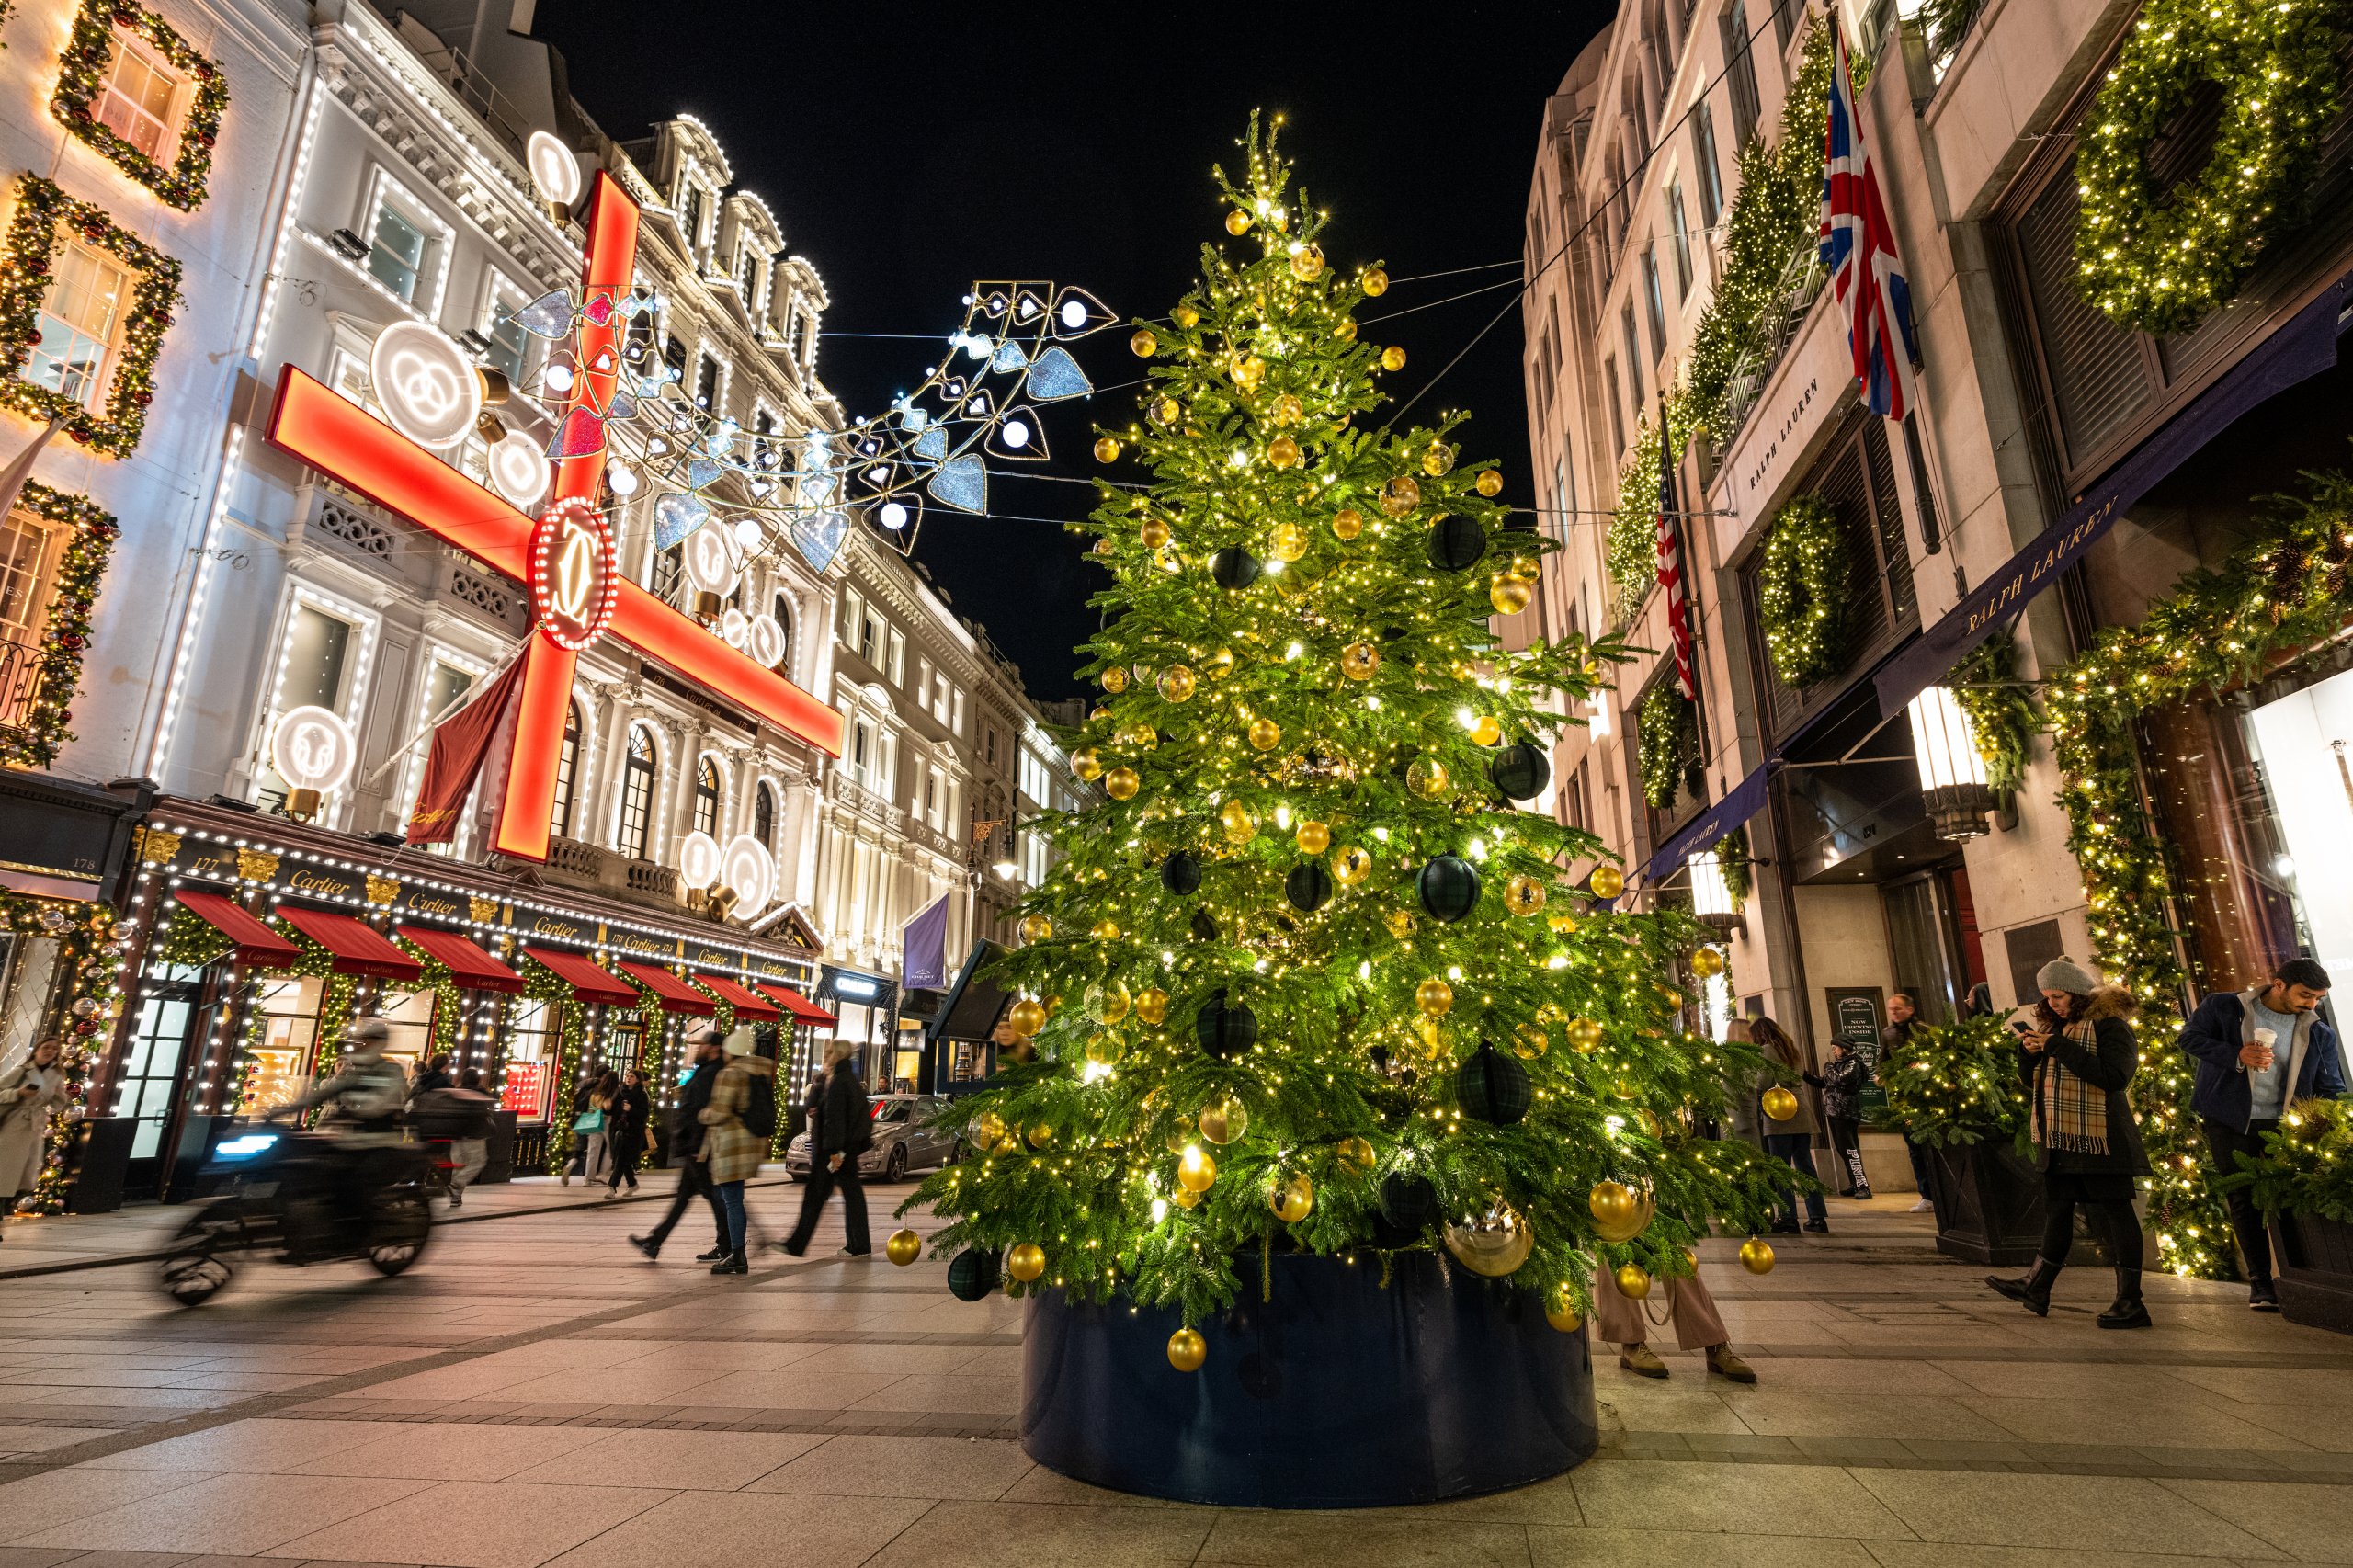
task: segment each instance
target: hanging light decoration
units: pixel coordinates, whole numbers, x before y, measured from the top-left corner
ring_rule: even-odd
[[[1718,850],[1711,849],[1691,856],[1688,862],[1694,915],[1700,922],[1724,934],[1745,927],[1739,904],[1733,899]]]
[[[1948,687],[1933,687],[1923,691],[1907,706],[1915,759],[1933,828],[1938,837],[1958,842],[1985,835],[1985,817],[1995,805],[1970,720]]]

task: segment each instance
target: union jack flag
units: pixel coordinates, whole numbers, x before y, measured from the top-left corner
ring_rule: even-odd
[[[1915,367],[1918,358],[1909,290],[1859,119],[1845,38],[1834,14],[1830,23],[1836,56],[1828,95],[1824,171],[1819,230],[1819,256],[1847,321],[1852,366],[1870,410],[1892,420],[1903,421],[1915,400]]]
[[[1655,530],[1657,581],[1665,594],[1677,674],[1677,688],[1685,701],[1696,700],[1689,613],[1680,556],[1680,533],[1677,524],[1676,449],[1663,396],[1659,413],[1661,457]]]

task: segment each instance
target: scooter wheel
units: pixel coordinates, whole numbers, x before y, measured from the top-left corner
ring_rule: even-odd
[[[234,1270],[227,1256],[237,1248],[240,1228],[235,1221],[220,1214],[212,1205],[192,1213],[174,1239],[161,1269],[161,1281],[165,1293],[182,1307],[197,1307],[208,1301],[229,1282]]]
[[[387,1192],[379,1199],[367,1255],[371,1266],[387,1278],[401,1274],[421,1256],[428,1241],[432,1225],[428,1197],[419,1189]]]

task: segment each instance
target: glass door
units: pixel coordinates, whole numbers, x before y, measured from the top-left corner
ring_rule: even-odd
[[[158,1192],[168,1165],[168,1145],[176,1134],[176,1112],[186,1096],[194,1092],[192,1068],[210,1010],[205,1006],[199,971],[176,967],[166,978],[151,978],[143,987],[141,1004],[107,1115],[135,1121],[125,1178],[125,1194],[152,1196]]]

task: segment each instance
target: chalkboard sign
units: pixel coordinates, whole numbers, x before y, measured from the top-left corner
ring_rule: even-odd
[[[1884,1019],[1882,989],[1875,987],[1827,987],[1824,993],[1832,1037],[1844,1041],[1865,1061],[1871,1075],[1859,1097],[1859,1119],[1863,1126],[1877,1126],[1883,1121],[1887,1097],[1877,1081],[1880,1050],[1880,1032]]]

